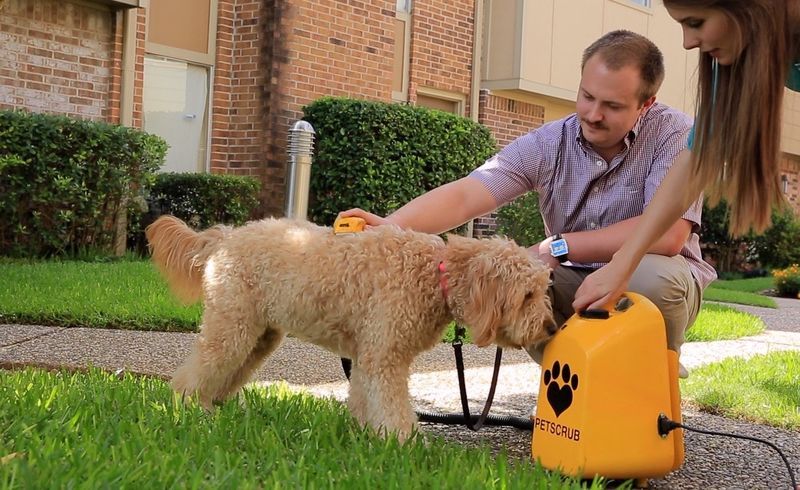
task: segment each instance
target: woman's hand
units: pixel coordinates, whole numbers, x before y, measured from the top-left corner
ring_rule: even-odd
[[[358,217],[364,219],[366,223],[365,229],[372,228],[370,227],[392,224],[390,220],[368,212],[358,208],[353,208],[348,210],[340,212],[337,217],[339,218],[348,217]]]
[[[576,292],[572,306],[576,312],[588,309],[603,309],[610,310],[626,290],[631,275],[629,267],[620,260],[612,260],[608,264],[587,276]]]

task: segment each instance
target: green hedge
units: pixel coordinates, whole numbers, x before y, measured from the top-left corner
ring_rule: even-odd
[[[98,253],[112,253],[116,218],[121,207],[145,188],[163,162],[167,147],[163,139],[128,127],[68,118],[63,116],[29,113],[21,111],[0,111],[0,255],[24,257],[70,256],[87,252]]]
[[[543,220],[539,209],[538,192],[529,192],[497,210],[497,234],[504,235],[513,239],[520,246],[529,247],[539,242],[545,238],[545,230]]]
[[[129,218],[129,233],[128,240],[129,248],[143,254],[146,248],[143,229],[162,214],[172,214],[182,219],[196,229],[204,229],[219,223],[240,225],[252,218],[259,203],[258,196],[261,184],[259,180],[252,177],[221,174],[193,173],[163,173],[157,175],[154,183],[147,196],[147,213],[141,216],[133,215]]]
[[[468,119],[440,111],[405,105],[326,97],[318,100],[304,108],[304,119],[312,124],[316,132],[315,157],[311,173],[309,219],[319,224],[330,225],[339,211],[353,207],[361,207],[377,214],[385,216],[426,191],[465,176],[496,151],[496,144],[488,129]]]

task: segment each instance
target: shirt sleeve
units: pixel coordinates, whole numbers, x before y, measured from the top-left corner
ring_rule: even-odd
[[[470,173],[470,177],[475,178],[484,184],[495,199],[498,207],[508,203],[525,193],[529,191],[538,189],[541,171],[545,157],[545,149],[542,139],[536,130],[516,139],[488,160],[481,166]]]

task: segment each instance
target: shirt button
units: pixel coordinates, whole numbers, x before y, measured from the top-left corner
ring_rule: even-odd
[[[599,191],[599,189],[600,188],[597,187],[593,188],[593,192],[595,192],[595,193]]]
[[[603,166],[603,161],[601,160],[597,160],[596,163],[597,166],[600,167],[598,166]]]
[[[596,223],[592,222],[591,224],[590,222],[590,227],[591,229],[595,229],[597,227]]]

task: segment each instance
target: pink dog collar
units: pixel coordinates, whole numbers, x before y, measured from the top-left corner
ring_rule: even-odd
[[[444,299],[446,300],[448,295],[448,287],[447,282],[446,269],[444,261],[440,261],[438,265],[438,269],[440,273],[440,285]]]

